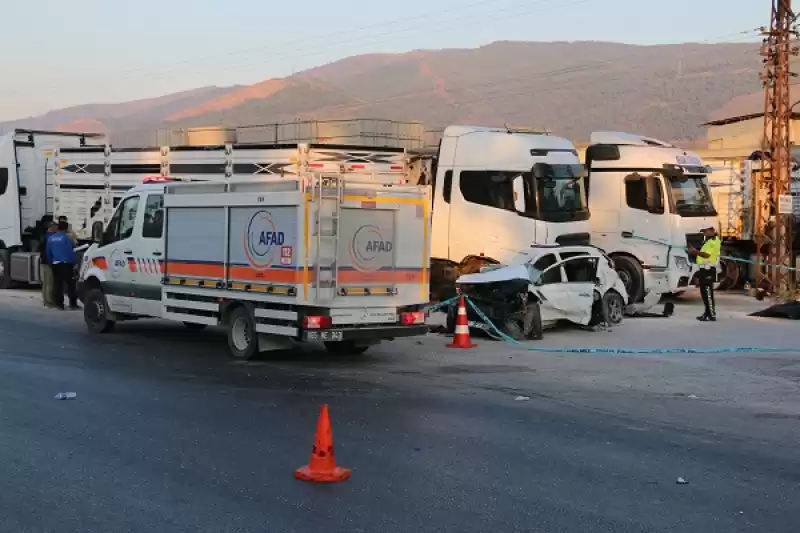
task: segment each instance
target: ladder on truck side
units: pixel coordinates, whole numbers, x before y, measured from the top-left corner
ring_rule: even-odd
[[[341,177],[335,176],[315,175],[312,181],[312,200],[316,208],[316,251],[314,265],[315,278],[314,285],[318,301],[332,300],[338,293],[338,258],[341,206],[343,201],[344,181]],[[327,295],[322,291],[328,291]]]

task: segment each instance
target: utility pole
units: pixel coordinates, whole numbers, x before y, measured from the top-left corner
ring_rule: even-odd
[[[790,126],[792,113],[790,105],[790,78],[797,75],[790,71],[790,57],[798,54],[798,49],[792,46],[792,37],[798,33],[794,30],[795,16],[791,8],[791,0],[772,0],[771,26],[762,32],[764,36],[761,52],[765,70],[761,77],[765,90],[764,125],[761,170],[753,173],[752,193],[755,202],[757,259],[759,265],[766,262],[767,266],[756,268],[757,286],[766,288],[773,293],[794,289],[791,250],[792,236],[791,200],[788,212],[785,211],[787,195],[790,199],[792,163],[790,140]]]

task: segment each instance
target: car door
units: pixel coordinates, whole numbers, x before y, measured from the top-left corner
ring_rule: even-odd
[[[596,259],[591,258],[588,254],[565,254],[566,258],[554,253],[544,255],[534,263],[534,268],[541,270],[542,274],[536,285],[536,289],[542,298],[542,312],[543,322],[558,320],[566,320],[580,324],[589,324],[594,296],[594,277],[596,273]],[[581,271],[581,275],[575,274]]]
[[[104,234],[102,245],[98,249],[98,257],[102,257],[105,261],[107,278],[104,284],[104,288],[111,311],[122,313],[134,313],[134,307],[136,268],[132,264],[134,249],[134,230],[139,212],[140,195],[134,195],[126,198],[118,207],[111,219]]]
[[[566,318],[562,311],[564,295],[560,287],[563,283],[563,274],[559,259],[555,253],[547,253],[538,258],[532,265],[533,270],[537,272],[539,276],[534,283],[533,292],[541,299],[541,314],[543,324],[547,325]]]
[[[563,252],[559,253],[562,268],[565,277],[562,285],[565,293],[570,297],[565,301],[566,305],[562,310],[566,319],[574,323],[587,325],[591,320],[594,299],[599,258],[584,252]]]
[[[149,316],[160,316],[162,308],[161,296],[164,250],[164,221],[163,192],[148,192],[142,199],[144,205],[141,225],[137,226],[131,247],[135,252],[131,266],[135,269],[134,277],[135,290],[134,313]]]

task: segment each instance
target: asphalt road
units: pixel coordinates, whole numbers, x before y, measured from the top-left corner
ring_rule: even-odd
[[[759,427],[759,435],[732,435],[634,418],[606,407],[602,410],[560,401],[557,388],[569,389],[569,383],[551,384],[549,392],[518,402],[500,387],[482,387],[458,377],[470,368],[443,365],[437,372],[401,363],[402,351],[379,348],[365,357],[336,359],[314,349],[282,354],[251,364],[238,364],[226,358],[224,339],[217,331],[190,332],[179,326],[150,322],[132,323],[110,336],[90,336],[76,314],[42,310],[36,303],[0,298],[0,504],[3,532],[381,532],[680,532],[797,531],[797,512],[800,501],[800,463],[794,442],[762,444],[770,431],[799,436],[798,418],[777,418]],[[353,468],[353,479],[337,485],[315,485],[293,480],[292,471],[308,461],[318,409],[323,402],[330,405],[339,464]],[[691,409],[705,410],[724,427],[728,411],[698,402]],[[669,408],[664,398],[635,397],[643,409]],[[78,393],[74,401],[56,401],[53,395],[67,390]],[[412,342],[404,346],[409,352],[420,348]],[[494,374],[516,371],[493,367]],[[680,475],[690,484],[675,484]],[[632,402],[620,395],[619,405]]]

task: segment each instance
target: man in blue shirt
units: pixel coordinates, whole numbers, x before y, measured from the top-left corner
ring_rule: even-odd
[[[54,278],[54,303],[57,308],[64,310],[64,287],[66,284],[70,309],[78,309],[76,286],[74,272],[76,261],[76,256],[73,246],[73,241],[67,233],[69,228],[67,222],[61,221],[58,225],[57,232],[50,235],[47,241],[47,254]]]

